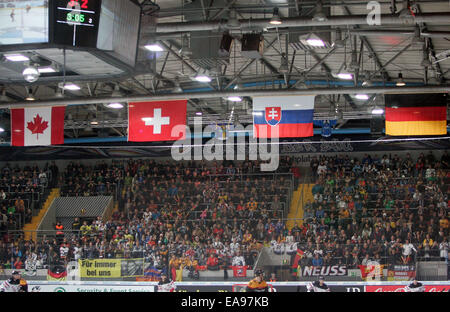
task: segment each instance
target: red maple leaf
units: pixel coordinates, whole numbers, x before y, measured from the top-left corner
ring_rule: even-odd
[[[34,118],[34,122],[28,122],[27,130],[28,128],[32,133],[37,135],[37,139],[39,139],[39,134],[43,134],[44,132],[48,127],[48,122],[46,121],[43,122],[43,118],[38,115],[35,117]]]

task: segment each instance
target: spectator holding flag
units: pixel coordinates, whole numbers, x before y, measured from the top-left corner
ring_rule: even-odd
[[[417,252],[417,249],[413,246],[415,245],[411,244],[408,238],[402,246],[403,251],[402,252],[402,260],[403,264],[407,264],[410,263],[411,259],[412,251]]]

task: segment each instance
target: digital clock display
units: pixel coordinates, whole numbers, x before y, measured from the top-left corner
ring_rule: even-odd
[[[54,0],[54,7],[55,20],[54,31],[54,43],[78,47],[95,48],[97,44],[98,28],[101,4],[101,0]]]

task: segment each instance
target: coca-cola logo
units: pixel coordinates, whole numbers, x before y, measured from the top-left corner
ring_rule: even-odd
[[[366,287],[366,292],[406,292],[405,287],[407,286],[397,285],[369,285],[367,286]],[[425,285],[425,292],[449,292],[450,290],[450,285]]]
[[[425,287],[426,292],[450,292],[450,287],[448,286],[441,286],[437,287]]]
[[[397,288],[393,290],[388,290],[382,287],[381,288],[377,288],[374,292],[405,292],[405,288],[404,287],[400,288]]]

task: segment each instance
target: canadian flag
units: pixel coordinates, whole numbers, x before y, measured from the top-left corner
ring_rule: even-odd
[[[40,107],[36,108],[11,109],[11,146],[44,146],[64,144],[64,127],[65,107]]]
[[[128,140],[132,142],[173,141],[181,140],[185,139],[186,134],[187,100],[173,100],[171,101],[139,102],[129,103],[129,127]]]

